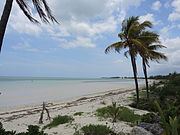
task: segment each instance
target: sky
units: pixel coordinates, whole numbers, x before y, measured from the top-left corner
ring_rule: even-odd
[[[168,56],[168,62],[162,61],[159,63],[150,62],[150,67],[148,70],[149,75],[166,74],[170,72],[180,72],[180,5],[180,0],[163,0],[159,1],[153,0],[47,0],[48,3],[54,15],[59,22],[59,24],[43,24],[37,25],[30,22],[22,12],[14,0],[13,7],[3,43],[3,48],[0,57],[0,76],[23,76],[56,77],[90,77],[123,76],[132,76],[132,70],[130,60],[129,58],[124,57],[123,52],[119,54],[113,51],[108,54],[104,53],[105,48],[113,43],[120,41],[117,35],[121,32],[121,25],[123,20],[132,16],[139,16],[139,21],[142,22],[146,20],[151,21],[154,25],[152,31],[160,34],[161,43],[168,48],[159,50]],[[137,58],[138,74],[139,76],[143,76],[140,57]],[[0,16],[2,13],[4,4],[6,0],[0,0]],[[32,9],[34,18],[39,19],[37,13]],[[33,6],[29,3],[31,8]]]

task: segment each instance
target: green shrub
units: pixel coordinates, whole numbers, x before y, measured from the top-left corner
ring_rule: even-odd
[[[85,126],[80,129],[83,133],[85,135],[116,135],[110,128],[105,125],[90,125],[92,124]]]
[[[73,116],[80,116],[85,112],[77,112],[73,114],[75,115]]]
[[[112,120],[112,122],[116,122],[117,120],[129,122],[134,123],[140,120],[140,116],[136,114],[133,113],[135,112],[125,107],[117,107],[116,104],[114,104],[106,107],[100,108],[96,110],[96,115],[101,118],[106,118],[104,119],[111,118]]]
[[[29,125],[27,131],[29,132],[24,132],[16,134],[18,135],[49,135],[47,133],[43,133],[45,132],[43,131],[38,130],[40,129],[40,127],[35,125]]]
[[[103,118],[112,118],[112,122],[116,122],[120,112],[120,107],[117,107],[116,102],[113,102],[112,105],[110,105],[106,107],[101,108],[96,110],[96,115]]]
[[[140,119],[140,115],[135,114],[134,111],[131,110],[125,107],[119,107],[121,108],[120,111],[118,118],[120,120],[133,123],[137,123]]]
[[[155,120],[153,119],[157,116],[153,113],[148,113],[141,116],[141,122],[150,123],[154,123],[156,121],[157,123],[158,120],[157,119]]]
[[[169,118],[167,121],[166,119],[162,109],[161,108],[158,102],[156,101],[155,100],[155,104],[159,112],[161,119],[161,123],[165,130],[165,134],[168,135],[179,135],[180,131],[180,127],[178,118],[177,117],[171,118],[173,117],[169,117]]]
[[[178,96],[179,98],[180,94],[180,82],[179,84],[180,80],[180,75],[178,76],[172,78],[174,79],[169,80],[164,86],[161,91],[159,96],[162,98],[164,98],[168,96],[172,96],[177,97]]]
[[[50,128],[58,126],[58,125],[68,123],[74,121],[74,118],[70,116],[64,115],[66,116],[62,116],[58,115],[57,117],[53,118],[53,121],[48,124],[42,128],[44,129],[49,128],[50,130]]]
[[[2,124],[0,121],[0,135],[47,135],[49,135],[43,132],[45,131],[40,131],[40,129],[39,131],[40,127],[35,125],[29,125],[27,131],[28,132],[24,132],[18,133],[16,134],[16,131],[5,131],[5,129],[4,129]]]
[[[6,131],[3,127],[3,125],[0,121],[0,135],[16,135],[16,131]]]

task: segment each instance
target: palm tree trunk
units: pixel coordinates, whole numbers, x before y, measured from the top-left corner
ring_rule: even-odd
[[[4,36],[8,21],[10,14],[12,8],[13,0],[6,0],[6,1],[3,12],[1,17],[0,24],[0,52],[1,52],[3,40]]]
[[[147,71],[145,60],[142,58],[143,68],[144,75],[145,77],[146,87],[147,95],[147,99],[149,99],[149,89],[148,84]]]
[[[131,62],[133,70],[134,77],[136,89],[137,102],[136,100],[137,105],[138,107],[139,101],[139,90],[138,85],[137,74],[137,70],[136,63],[135,59],[132,54],[130,54],[131,58]]]

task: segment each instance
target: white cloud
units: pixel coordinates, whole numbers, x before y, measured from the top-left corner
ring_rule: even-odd
[[[161,29],[160,32],[161,37],[165,39],[166,37],[167,39],[170,34],[170,31],[175,28],[177,27],[174,25],[172,26],[166,26]]]
[[[58,21],[59,21],[60,25],[47,25],[43,24],[39,25],[35,25],[28,20],[19,7],[16,2],[14,2],[13,9],[9,23],[12,28],[19,33],[31,35],[38,36],[42,33],[46,33],[49,34],[50,38],[53,39],[68,37],[68,43],[75,43],[72,39],[76,39],[76,41],[80,41],[79,37],[86,37],[91,40],[96,40],[101,37],[105,34],[115,32],[119,23],[125,18],[126,14],[126,10],[131,7],[138,7],[143,0],[101,0],[77,0],[73,3],[72,0],[48,0],[48,4],[49,4],[53,12]],[[39,18],[36,12],[35,18]],[[69,44],[70,47],[75,45]],[[93,46],[90,43],[89,46]],[[87,46],[89,45],[84,45]]]
[[[171,12],[173,13],[169,14],[168,19],[170,21],[175,21],[180,20],[180,13],[176,12]]]
[[[35,35],[35,36],[39,35],[42,31],[42,29],[40,25],[34,24],[30,22],[22,12],[18,6],[16,2],[14,2],[13,9],[10,19],[10,23],[9,23],[11,27],[15,30],[20,33],[31,35]],[[36,15],[35,15],[36,17],[38,16]]]
[[[179,7],[180,3],[180,0],[173,0],[173,2],[171,4],[174,8],[176,12],[180,12],[180,5]]]
[[[174,52],[175,51],[179,51],[180,49],[180,37],[175,37],[177,38],[168,39],[164,39],[163,43],[166,45],[170,54]]]
[[[72,30],[79,34],[83,34],[83,35],[85,34],[91,36],[93,36],[97,34],[103,34],[105,32],[113,32],[115,31],[117,27],[117,23],[115,19],[113,18],[115,17],[111,17],[107,18],[107,20],[100,22],[93,23],[91,24],[92,23],[80,22],[72,22],[71,27],[68,27]]]
[[[157,1],[153,3],[151,9],[153,10],[157,10],[155,11],[159,10],[162,5],[160,1]]]
[[[180,20],[180,5],[179,7],[180,3],[180,0],[173,0],[173,3],[172,1],[171,6],[175,9],[172,11],[173,12],[169,14],[168,19],[168,20],[174,22],[172,21],[176,21]]]
[[[168,58],[168,62],[162,61],[159,63],[152,63],[151,66],[152,67],[154,68],[150,68],[150,73],[157,74],[161,74],[165,73],[165,74],[176,71],[179,72],[180,72],[180,45],[179,47],[180,43],[180,37],[175,37],[177,38],[168,38],[162,39],[162,44],[166,46],[167,48],[159,51],[163,52]]]
[[[162,22],[159,20],[155,20],[154,15],[150,13],[147,14],[143,16],[140,16],[139,21],[139,22],[143,23],[142,22],[146,21],[150,21],[155,25],[160,24]]]
[[[71,48],[80,47],[92,48],[96,47],[96,44],[92,43],[91,39],[86,37],[76,37],[76,39],[71,41],[58,39],[54,39],[60,42],[59,47],[62,47],[67,49]]]
[[[168,62],[169,64],[167,65],[172,66],[171,68],[179,66],[180,68],[180,54],[179,56],[180,52],[180,45],[179,47],[180,43],[180,37],[175,37],[177,38],[170,38],[166,39],[163,41],[162,42],[167,48],[168,49],[164,49],[164,53],[168,56],[169,61]]]
[[[32,47],[28,41],[23,39],[22,42],[17,45],[13,45],[11,48],[15,50],[19,50],[31,52],[48,52],[46,51],[45,51]]]

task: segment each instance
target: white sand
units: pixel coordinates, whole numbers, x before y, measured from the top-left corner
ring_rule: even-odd
[[[44,131],[50,135],[72,135],[75,131],[74,127],[78,126],[78,129],[85,125],[92,124],[102,124],[106,125],[106,124],[118,132],[122,131],[126,133],[130,133],[132,129],[126,122],[116,122],[113,127],[113,124],[109,121],[103,121],[98,119],[95,115],[95,110],[102,107],[112,104],[112,100],[118,103],[118,105],[125,106],[126,106],[131,102],[130,98],[135,91],[135,90],[131,89],[127,90],[121,90],[116,90],[102,93],[84,96],[68,99],[64,100],[54,101],[50,103],[48,103],[47,107],[50,113],[51,118],[52,118],[58,115],[71,115],[76,120],[71,124],[63,124],[56,127],[49,129],[47,129]],[[0,120],[3,124],[5,129],[8,130],[16,130],[17,132],[21,132],[26,131],[28,125],[38,125],[42,127],[50,122],[46,120],[47,116],[45,112],[43,122],[45,123],[41,124],[38,124],[39,119],[42,107],[42,105],[28,105],[30,106],[18,107],[20,108],[1,109],[0,112]],[[148,113],[145,111],[135,109],[135,113],[141,114]],[[76,112],[85,112],[80,116],[74,116],[72,115]],[[106,105],[101,104],[102,101],[106,103]]]

